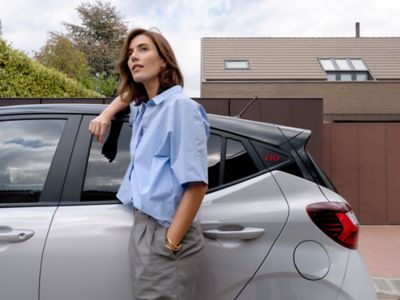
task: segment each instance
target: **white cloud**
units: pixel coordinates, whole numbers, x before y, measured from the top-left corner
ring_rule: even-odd
[[[335,1],[323,0],[304,0],[300,1],[286,0],[177,0],[173,1],[157,0],[111,0],[110,3],[116,7],[128,22],[128,27],[157,27],[168,39],[175,51],[185,77],[185,90],[188,95],[195,97],[200,96],[200,37],[210,36],[355,36],[355,22],[361,22],[361,36],[400,36],[400,19],[397,14],[400,9],[400,2],[396,0],[339,0]],[[62,22],[79,23],[78,15],[75,9],[82,1],[78,0],[33,0],[29,1],[17,0],[10,1],[0,0],[0,16],[3,26],[3,36],[17,48],[30,53],[39,49],[46,40],[48,31],[63,31]]]

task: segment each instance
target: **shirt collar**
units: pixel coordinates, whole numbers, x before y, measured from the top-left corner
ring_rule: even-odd
[[[164,91],[160,94],[157,95],[148,101],[146,106],[149,105],[158,105],[168,98],[170,96],[174,94],[181,93],[182,93],[183,88],[179,85],[176,85]]]

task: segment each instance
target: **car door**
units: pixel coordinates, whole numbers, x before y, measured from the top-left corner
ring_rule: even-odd
[[[132,211],[119,203],[114,197],[129,162],[130,127],[126,124],[113,123],[110,135],[104,147],[91,140],[87,129],[91,116],[84,118],[71,162],[62,201],[54,217],[44,255],[41,279],[41,300],[92,299],[100,300],[119,299],[132,299],[128,251],[129,236],[133,221]],[[213,130],[208,142],[209,190],[204,200],[198,216],[206,241],[204,256],[196,295],[197,299],[234,299],[254,276],[258,268],[266,258],[271,247],[284,226],[288,213],[286,202],[270,173],[265,173],[257,156],[247,140]],[[115,158],[112,157],[117,139],[118,151]]]
[[[214,131],[217,135],[209,137],[209,166],[215,161],[219,161],[219,180],[206,196],[199,213],[199,217],[206,240],[206,244],[196,299],[235,299],[251,280],[261,282],[266,278],[258,277],[256,273],[261,264],[266,260],[269,252],[284,226],[288,216],[288,206],[271,173],[267,172],[261,161],[248,140],[230,134]],[[222,146],[218,147],[218,139]]]
[[[126,119],[112,123],[111,132],[103,146],[98,144],[91,136],[88,130],[90,120],[95,116],[85,116],[82,121],[81,129],[78,135],[65,184],[61,202],[54,217],[44,253],[40,284],[41,294],[40,300],[68,300],[72,299],[99,300],[108,300],[113,299],[124,300],[133,299],[130,284],[129,260],[127,251],[130,231],[132,227],[133,219],[132,210],[124,206],[116,199],[115,194],[129,163],[129,148],[131,129]],[[101,153],[107,153],[108,158]]]
[[[79,124],[79,117],[75,116],[24,115],[8,116],[2,115],[0,119],[0,267],[0,298],[10,300],[21,300],[38,299],[40,266],[42,254],[50,224],[58,203],[63,179],[66,173],[75,135]]]

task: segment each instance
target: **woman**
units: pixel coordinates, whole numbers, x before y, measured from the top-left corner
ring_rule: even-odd
[[[133,206],[134,214],[134,225],[132,230],[129,249],[130,253],[133,287],[135,299],[177,299],[188,300],[194,297],[195,281],[199,271],[199,264],[204,242],[200,226],[194,220],[207,189],[207,138],[209,134],[209,123],[203,107],[182,93],[183,77],[179,68],[173,51],[166,39],[158,33],[142,29],[136,29],[128,33],[123,46],[119,65],[121,78],[119,88],[119,96],[96,118],[90,123],[89,130],[101,144],[114,115],[130,105],[131,109],[130,122],[133,128],[130,147],[131,153],[131,161],[117,195],[124,204]]]

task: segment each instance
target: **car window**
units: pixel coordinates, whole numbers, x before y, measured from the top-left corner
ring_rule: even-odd
[[[129,149],[131,136],[131,128],[127,122],[121,122],[118,129],[118,122],[113,122],[110,132],[111,139],[109,135],[104,145],[99,144],[93,139],[91,145],[89,156],[81,197],[81,201],[90,201],[117,200],[116,195],[130,161]],[[208,165],[209,189],[218,186],[219,180],[221,157],[221,151],[222,139],[219,135],[211,134],[208,140]],[[114,159],[109,158],[115,155]],[[115,148],[116,142],[118,146]]]
[[[223,183],[228,183],[242,178],[253,174],[258,172],[257,168],[251,157],[242,143],[243,142],[238,141],[228,138],[226,145],[225,165],[224,172],[224,178]]]
[[[0,122],[0,203],[27,203],[38,202],[46,180],[49,169],[62,133],[66,123],[66,120],[33,119],[35,120],[12,120]]]
[[[131,136],[131,129],[128,122],[113,122],[109,135],[103,146],[101,145],[93,138],[92,140],[83,188],[81,196],[81,201],[117,200],[116,194],[121,183],[130,161],[129,148]]]

